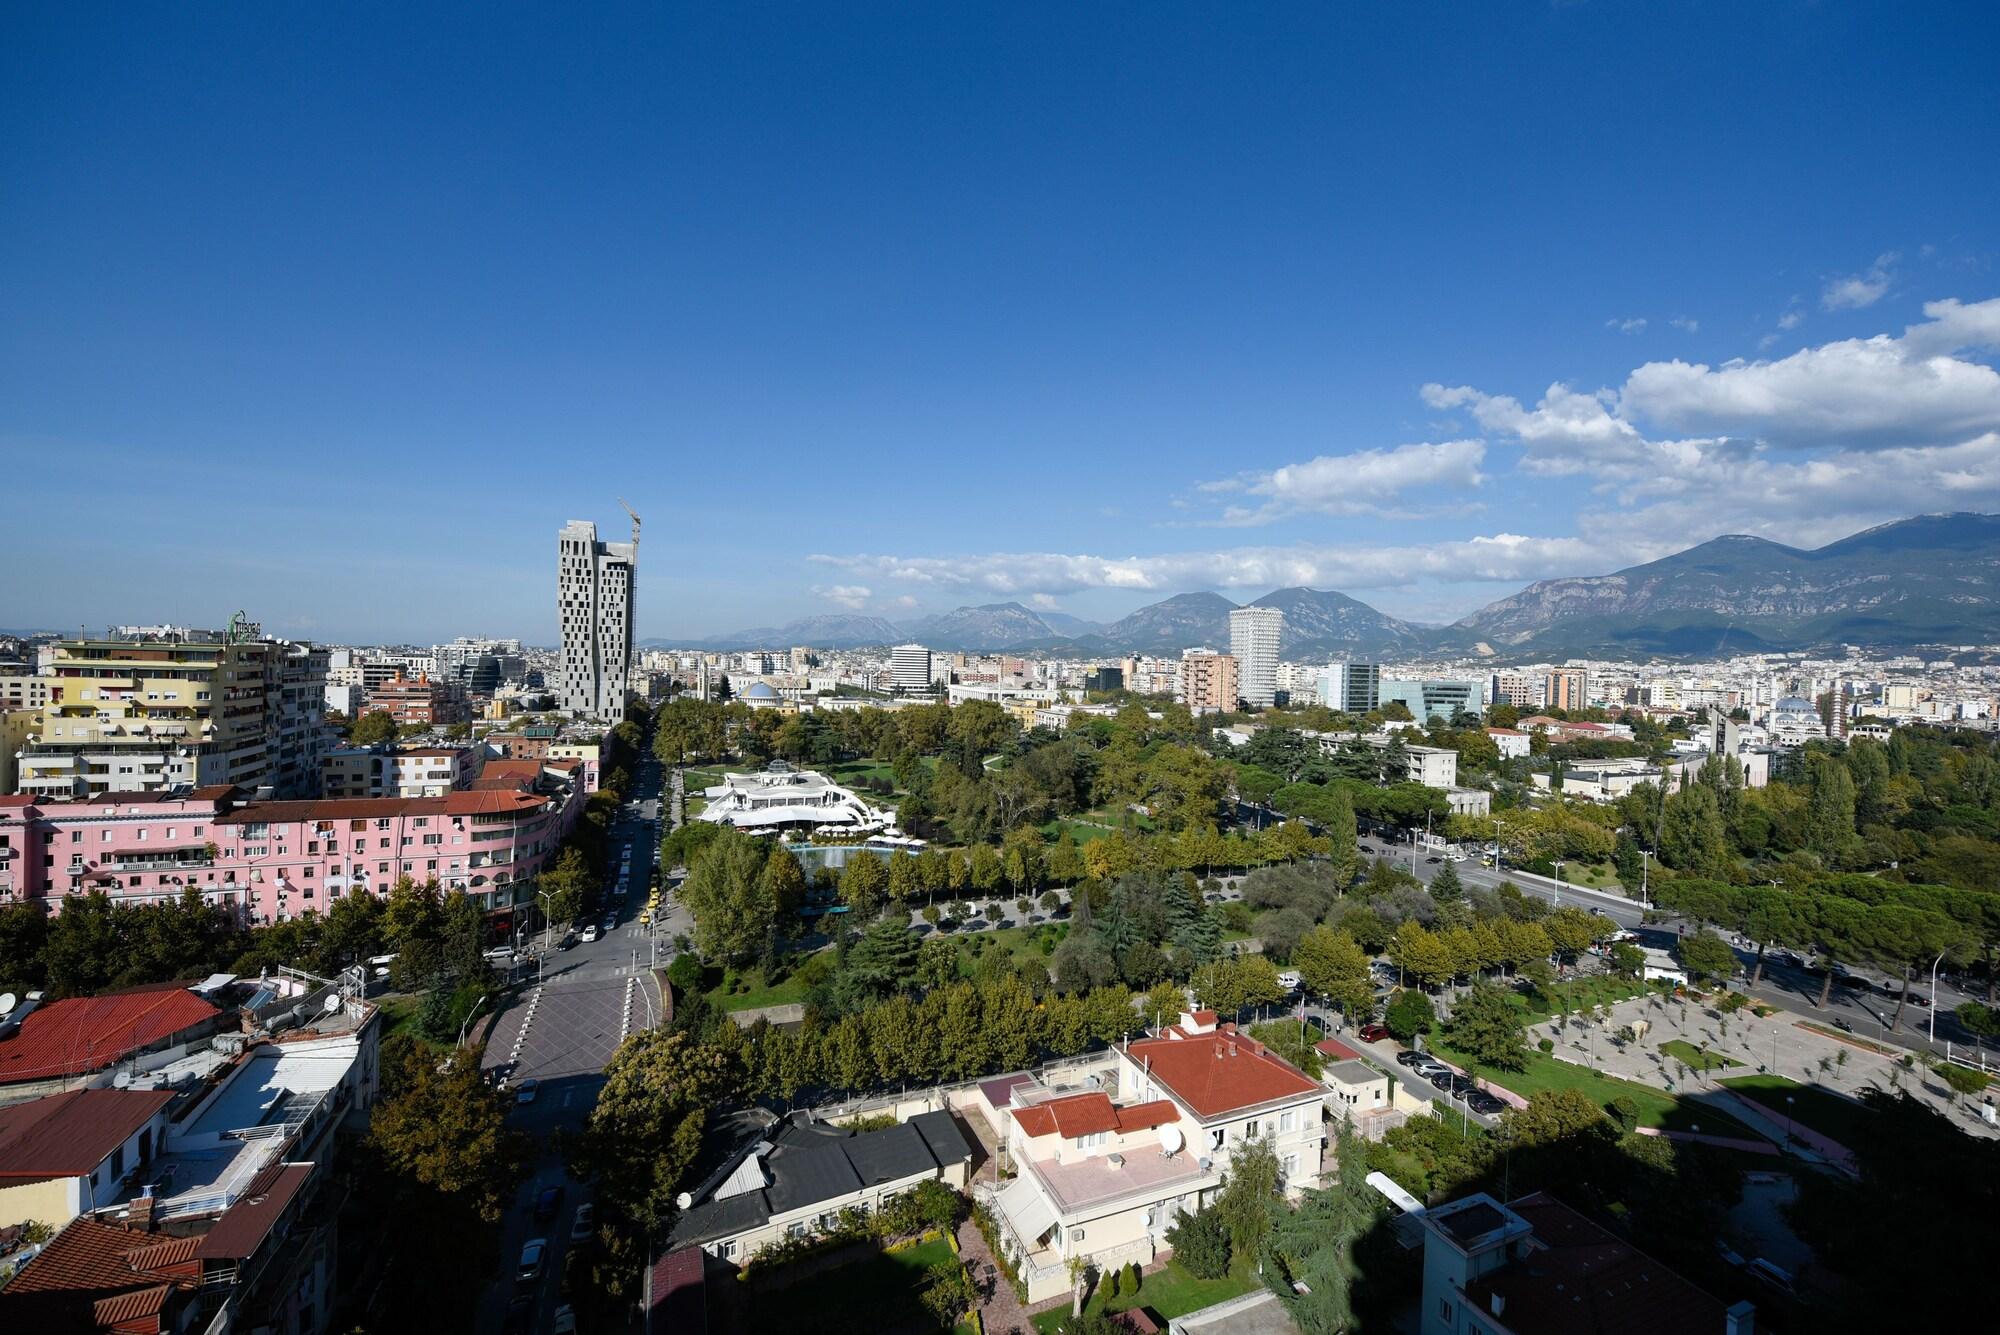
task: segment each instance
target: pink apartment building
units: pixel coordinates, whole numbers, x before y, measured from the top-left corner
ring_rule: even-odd
[[[432,797],[253,802],[234,786],[203,787],[181,797],[131,793],[108,794],[81,801],[51,801],[26,795],[0,797],[0,903],[41,902],[56,913],[67,896],[102,891],[118,902],[143,903],[178,898],[190,885],[255,922],[282,921],[312,908],[323,913],[331,900],[356,889],[383,895],[402,877],[467,891],[495,914],[515,905],[515,886],[547,867],[581,811],[583,796],[572,763],[550,765],[531,776],[490,776],[476,788]]]

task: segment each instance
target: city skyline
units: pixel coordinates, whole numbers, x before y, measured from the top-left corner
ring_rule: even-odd
[[[552,642],[545,532],[573,514],[609,519],[621,494],[653,521],[655,569],[636,635],[682,641],[837,610],[897,619],[1002,600],[1104,622],[1172,593],[1208,589],[1240,602],[1288,584],[1340,590],[1401,618],[1445,623],[1541,577],[1604,573],[1735,531],[1808,546],[1915,512],[2000,510],[2000,282],[1991,160],[2000,117],[1977,57],[1995,17],[1870,7],[1623,15],[1590,4],[1457,15],[1449,28],[1406,14],[1206,16],[1022,15],[623,15],[585,33],[519,14],[464,30],[422,15],[384,42],[373,18],[27,15],[6,50],[0,112],[17,131],[16,197],[1,214],[0,413],[9,562],[61,557],[67,578],[9,589],[0,626],[60,629],[149,620],[214,625],[246,605],[276,634],[359,643],[487,633]]]

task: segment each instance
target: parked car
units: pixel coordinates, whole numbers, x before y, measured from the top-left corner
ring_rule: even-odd
[[[580,938],[583,943],[592,943],[598,940],[600,936],[600,929],[596,924],[586,925],[582,932]]]
[[[563,1188],[559,1183],[543,1188],[537,1195],[534,1207],[534,1217],[539,1221],[545,1222],[554,1218],[563,1197]]]
[[[574,947],[578,942],[578,935],[573,931],[567,931],[560,939],[557,946],[558,950],[566,951]]]
[[[1300,989],[1302,982],[1302,975],[1297,970],[1288,970],[1279,972],[1278,977],[1279,985],[1288,993],[1295,993]]]
[[[515,1089],[517,1104],[526,1104],[534,1102],[539,1093],[539,1080],[535,1078],[529,1078],[520,1082]]]
[[[1499,1098],[1483,1090],[1474,1090],[1466,1095],[1466,1102],[1471,1111],[1487,1116],[1497,1115],[1505,1110],[1507,1105]]]
[[[547,1240],[543,1238],[536,1238],[528,1241],[521,1252],[517,1269],[517,1282],[524,1285],[535,1283],[541,1276],[547,1248]]]
[[[531,1335],[536,1305],[534,1295],[527,1293],[517,1293],[512,1297],[502,1330],[504,1335]]]
[[[550,1329],[551,1335],[573,1335],[577,1328],[575,1315],[572,1307],[567,1303],[555,1308]]]
[[[1426,1076],[1434,1087],[1442,1092],[1451,1093],[1454,1080],[1459,1078],[1456,1073],[1446,1068],[1437,1069],[1434,1073],[1424,1068],[1419,1068],[1418,1074]]]
[[[1429,1063],[1429,1059],[1423,1053],[1412,1050],[1405,1050],[1397,1053],[1395,1059],[1397,1063],[1406,1067],[1415,1068]]]
[[[1775,1291],[1789,1296],[1795,1293],[1793,1277],[1790,1272],[1765,1258],[1760,1257],[1752,1260],[1745,1268],[1747,1274]]]
[[[1385,1026],[1379,1023],[1369,1023],[1361,1026],[1357,1031],[1357,1036],[1360,1041],[1370,1043],[1382,1041],[1387,1039],[1391,1036]]]
[[[590,1202],[584,1202],[578,1206],[571,1228],[570,1237],[572,1243],[586,1241],[594,1232],[594,1205]]]
[[[1745,1258],[1724,1240],[1718,1237],[1715,1241],[1715,1247],[1718,1257],[1725,1263],[1733,1267],[1742,1267],[1745,1263]]]

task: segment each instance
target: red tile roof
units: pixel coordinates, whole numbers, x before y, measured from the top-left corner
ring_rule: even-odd
[[[1049,1101],[1030,1107],[1010,1110],[1015,1119],[1030,1137],[1058,1133],[1067,1139],[1110,1131],[1130,1132],[1171,1122],[1178,1118],[1178,1111],[1170,1101],[1162,1100],[1125,1107],[1116,1106],[1103,1092],[1091,1092]]]
[[[174,1092],[84,1088],[0,1108],[0,1181],[88,1175],[175,1097]]]
[[[171,1325],[164,1315],[178,1291],[191,1290],[199,1278],[199,1264],[193,1257],[199,1238],[171,1238],[103,1224],[87,1216],[73,1220],[0,1293],[0,1329],[55,1333],[79,1331],[156,1332]]]
[[[17,1035],[0,1040],[0,1084],[57,1078],[102,1069],[136,1051],[218,1017],[218,1008],[177,985],[95,997],[66,999],[41,1006],[25,1018]]]
[[[255,1178],[243,1196],[222,1214],[212,1229],[200,1239],[196,1255],[203,1259],[246,1260],[254,1255],[315,1170],[312,1163],[285,1163],[268,1166]]]
[[[1511,1202],[1509,1208],[1532,1225],[1535,1248],[1522,1260],[1494,1270],[1467,1287],[1468,1297],[1485,1309],[1495,1293],[1503,1299],[1507,1327],[1543,1335],[1679,1335],[1683,1332],[1719,1331],[1724,1328],[1724,1304],[1671,1269],[1552,1197],[1538,1192]]]
[[[1320,1093],[1319,1085],[1255,1041],[1233,1032],[1142,1040],[1131,1044],[1126,1055],[1205,1121],[1287,1098]]]
[[[1362,1053],[1336,1038],[1326,1038],[1315,1045],[1317,1051],[1336,1060],[1349,1060],[1362,1058]]]

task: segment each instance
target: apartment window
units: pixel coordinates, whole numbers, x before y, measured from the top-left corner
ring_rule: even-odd
[[[177,829],[174,827],[168,827],[166,831],[166,838],[171,840],[178,837]]]
[[[1298,1167],[1298,1155],[1285,1155],[1281,1161],[1282,1173],[1284,1178],[1288,1180],[1297,1175]]]
[[[720,1255],[725,1259],[733,1258],[737,1253],[738,1245],[735,1240],[726,1240],[721,1244]]]
[[[72,830],[70,833],[70,840],[72,843],[81,842],[83,838],[83,832],[80,830]]]
[[[1453,1306],[1449,1299],[1440,1298],[1439,1308],[1441,1320],[1448,1323],[1453,1319]]]
[[[1281,1113],[1279,1120],[1279,1132],[1290,1132],[1296,1129],[1297,1110],[1288,1110]]]
[[[111,1160],[111,1174],[114,1179],[122,1175],[124,1169],[125,1153],[122,1145],[113,1152]]]
[[[113,837],[113,832],[107,829],[102,831],[100,835],[100,842],[105,843],[111,842]]]

